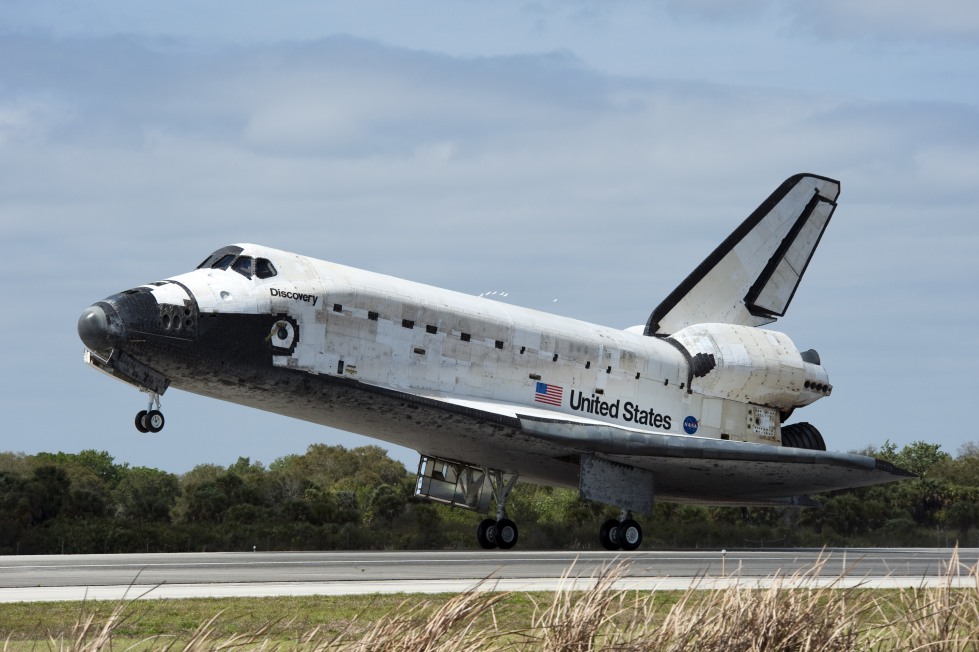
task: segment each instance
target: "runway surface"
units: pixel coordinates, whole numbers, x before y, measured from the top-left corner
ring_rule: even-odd
[[[950,549],[857,549],[807,550],[699,551],[640,551],[627,553],[555,551],[397,552],[195,553],[0,557],[0,602],[251,596],[461,592],[477,586],[483,590],[527,591],[590,586],[602,569],[621,564],[617,589],[684,590],[692,586],[715,589],[729,586],[766,587],[777,577],[786,586],[819,586],[918,587],[944,584],[977,588],[976,568],[979,563],[979,549],[960,549],[957,563],[952,565],[956,552]]]

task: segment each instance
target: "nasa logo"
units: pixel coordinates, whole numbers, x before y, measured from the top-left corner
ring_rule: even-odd
[[[699,425],[699,421],[692,416],[689,416],[684,419],[683,426],[685,432],[690,435],[695,434],[698,429]]]

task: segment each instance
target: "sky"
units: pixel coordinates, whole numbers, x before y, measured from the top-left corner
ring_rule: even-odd
[[[316,443],[356,446],[379,443],[414,471],[418,455],[369,439],[169,389],[162,399],[168,426],[157,435],[139,435],[132,423],[146,396],[85,366],[75,324],[84,308],[115,292],[190,271],[212,251],[230,243],[253,242],[476,295],[507,291],[506,301],[617,328],[644,324],[652,309],[787,176],[807,171],[841,180],[840,204],[785,318],[770,326],[820,354],[835,392],[792,417],[818,426],[833,451],[926,440],[951,453],[979,438],[969,412],[979,384],[979,5],[971,0],[683,1],[311,1],[0,0],[0,239],[4,253],[0,329],[0,452],[106,450],[119,462],[183,473],[200,464],[232,464],[240,455],[266,464]]]

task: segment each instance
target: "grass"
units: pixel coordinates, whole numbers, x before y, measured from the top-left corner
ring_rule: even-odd
[[[953,652],[979,649],[979,572],[973,567],[969,588],[953,588],[958,559],[951,560],[946,582],[939,587],[889,591],[807,585],[807,578],[814,578],[819,568],[801,576],[778,578],[765,589],[735,588],[675,592],[615,590],[622,566],[604,569],[588,591],[560,590],[550,593],[498,593],[474,591],[442,596],[363,596],[244,599],[149,600],[120,603],[60,603],[0,605],[0,633],[5,651],[112,652],[142,651],[201,652],[208,650],[273,650],[307,652],[461,651],[532,650],[579,652],[592,650],[757,651],[911,650]]]

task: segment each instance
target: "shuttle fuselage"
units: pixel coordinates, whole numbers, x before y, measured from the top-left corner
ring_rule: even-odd
[[[654,493],[661,500],[746,504],[798,503],[808,493],[899,479],[903,473],[869,457],[827,452],[818,431],[807,424],[783,425],[793,411],[831,393],[828,375],[815,351],[801,352],[785,334],[759,327],[784,314],[835,206],[838,183],[802,174],[788,180],[654,311],[646,326],[622,330],[593,324],[251,244],[232,245],[216,251],[194,271],[108,297],[84,312],[78,327],[92,365],[150,393],[151,403],[135,420],[139,430],[159,431],[164,424],[158,398],[169,386],[362,434],[420,451],[418,496],[486,512],[491,493],[498,502],[497,518],[483,521],[476,535],[483,546],[511,547],[516,540],[516,527],[505,515],[505,501],[516,479],[579,488],[583,496],[623,507],[622,519],[602,526],[602,545],[631,549],[641,541],[641,530],[627,512],[651,510]]]

